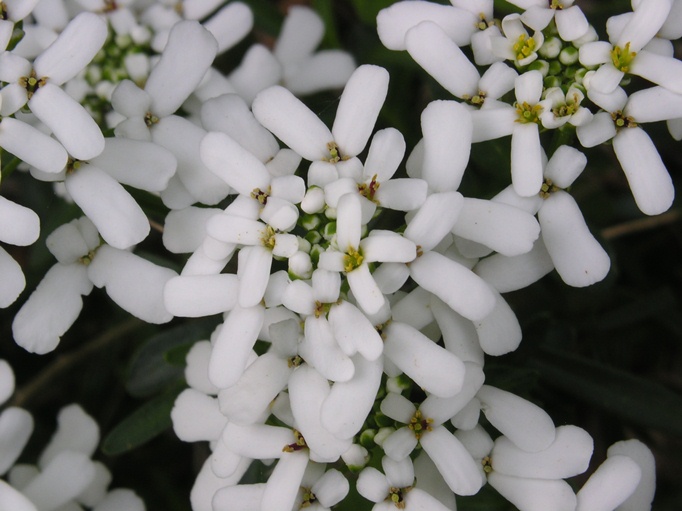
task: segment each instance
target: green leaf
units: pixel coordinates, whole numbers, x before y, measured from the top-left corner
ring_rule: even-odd
[[[161,391],[173,382],[183,378],[184,366],[177,364],[177,354],[176,349],[186,351],[197,341],[208,338],[220,321],[220,317],[213,317],[182,324],[154,336],[147,340],[134,355],[130,365],[126,388],[129,393],[136,397],[148,397]]]
[[[542,379],[551,386],[635,425],[654,429],[682,437],[682,396],[657,383],[606,365],[557,350],[544,349],[545,354],[530,359],[529,364],[539,370]]]
[[[149,441],[171,427],[172,423],[170,413],[176,398],[186,385],[179,383],[165,393],[147,402],[122,421],[107,435],[102,444],[102,450],[106,455],[115,456],[131,450]]]
[[[363,0],[352,0],[353,6],[358,16],[363,23],[374,26],[376,23],[376,18],[380,10],[389,6],[396,2],[396,0],[375,0],[371,1]]]

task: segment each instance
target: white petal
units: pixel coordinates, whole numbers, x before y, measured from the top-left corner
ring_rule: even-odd
[[[519,103],[528,103],[533,105],[540,101],[543,89],[543,78],[540,71],[534,70],[532,71],[528,71],[518,76],[515,81],[515,92],[516,98]]]
[[[14,245],[21,246],[25,246],[30,245],[36,241],[40,232],[40,220],[34,211],[0,196],[0,241]]]
[[[217,49],[217,44],[214,37],[196,21],[183,21],[176,24],[170,32],[168,42],[163,51],[161,58],[152,70],[145,84],[145,90],[152,98],[151,111],[160,118],[173,114],[196,88],[214,59]]]
[[[37,511],[37,509],[33,503],[22,493],[15,489],[3,480],[0,480],[0,500],[7,509],[12,509],[12,511]]]
[[[480,142],[497,139],[506,136],[511,135],[515,126],[518,115],[515,108],[509,106],[498,108],[484,108],[472,111],[471,114],[473,130],[472,137],[472,142]]]
[[[416,447],[418,443],[418,440],[415,436],[413,431],[407,427],[403,427],[390,434],[381,445],[386,455],[397,461],[400,461],[408,457]]]
[[[463,316],[474,321],[482,319],[491,312],[495,304],[495,297],[491,290],[486,283],[465,267],[435,252],[428,252],[411,263],[410,268],[411,276],[420,286],[436,295],[454,310]]]
[[[518,321],[512,309],[500,294],[496,293],[496,304],[491,313],[481,320],[475,323],[476,329],[482,349],[487,355],[498,356],[506,354],[517,349],[522,339],[522,332]]]
[[[15,316],[12,326],[14,339],[17,344],[32,353],[44,354],[55,349],[61,337],[70,327],[78,316],[82,308],[82,300],[81,295],[88,295],[93,287],[87,277],[86,268],[81,264],[65,265],[57,264],[50,269],[36,289]]]
[[[482,404],[485,415],[492,425],[506,436],[518,447],[529,452],[536,452],[541,451],[549,447],[555,439],[555,428],[552,420],[546,412],[536,405],[509,392],[486,385],[484,385],[477,395]]]
[[[464,380],[465,367],[462,361],[453,354],[439,346],[415,329],[405,324],[393,322],[384,330],[384,354],[421,387],[439,397],[450,397],[461,391]]]
[[[546,200],[539,212],[538,216],[542,230],[542,238],[546,248],[558,273],[567,284],[576,287],[583,287],[601,281],[607,274],[610,268],[610,259],[605,251],[590,232],[574,199],[568,193],[559,191],[554,193]]]
[[[68,175],[65,181],[66,189],[74,200],[93,223],[107,243],[116,248],[125,249],[142,241],[148,234],[150,230],[149,222],[146,216],[139,206],[126,190],[116,181],[102,170],[92,165],[85,165]]]
[[[441,425],[424,434],[420,441],[421,445],[434,463],[450,488],[455,494],[465,496],[477,494],[485,482],[478,465],[460,441]]]
[[[412,58],[429,74],[448,91],[459,98],[471,97],[478,93],[478,82],[480,77],[475,67],[458,47],[437,24],[429,21],[424,21],[408,31],[405,40],[407,50]]]
[[[231,421],[240,425],[247,425],[255,423],[279,393],[286,385],[293,370],[289,365],[288,361],[272,353],[266,353],[258,358],[254,363],[249,366],[236,384],[220,391],[218,397],[220,404],[220,411]]]
[[[560,37],[566,41],[573,41],[580,38],[587,33],[589,27],[589,23],[579,6],[572,6],[568,8],[560,10],[556,10],[555,20]]]
[[[112,94],[112,105],[116,111],[129,118],[138,117],[142,117],[149,111],[151,104],[151,98],[148,93],[138,87],[135,83],[130,80],[121,81]]]
[[[428,196],[425,202],[409,222],[404,232],[404,236],[412,241],[425,252],[435,248],[451,230],[455,223],[464,201],[461,193],[454,192],[435,193]]]
[[[586,124],[576,127],[576,134],[582,146],[587,148],[594,147],[612,138],[616,135],[616,128],[609,112],[599,112],[593,116],[592,120]]]
[[[415,4],[411,2],[400,2],[392,6],[381,10],[377,18],[377,31],[382,42],[388,49],[397,50],[405,50],[405,35],[408,30],[423,21],[428,20],[439,24],[450,38],[460,47],[468,44],[472,35],[476,30],[477,15],[465,10],[431,3],[421,4]]]
[[[14,464],[20,455],[33,431],[34,426],[34,422],[30,413],[23,409],[15,407],[8,407],[0,415],[0,454],[2,455],[0,465],[0,474],[5,474]],[[8,506],[8,504],[5,500],[0,486],[0,501],[3,505]],[[14,510],[13,506],[7,508]]]
[[[345,498],[349,491],[350,486],[348,481],[342,473],[335,469],[330,469],[325,472],[323,476],[316,481],[310,489],[315,495],[319,503],[326,508],[330,508],[340,502]]]
[[[299,491],[304,472],[308,463],[308,453],[304,450],[295,452],[287,453],[279,460],[268,481],[260,506],[260,511],[278,511],[292,508]]]
[[[341,440],[337,438],[324,428],[321,422],[321,409],[324,402],[330,394],[329,382],[310,366],[300,365],[289,379],[289,394],[291,402],[291,407],[296,423],[297,428],[305,439],[310,450],[310,454],[313,461],[317,458],[321,461],[335,461],[351,446],[351,440]]]
[[[596,41],[582,45],[579,49],[579,61],[585,66],[594,66],[611,61],[610,53],[613,49],[612,45],[605,41]]]
[[[367,179],[376,175],[376,180],[382,184],[393,176],[404,156],[406,144],[403,135],[397,130],[393,128],[386,128],[377,132],[372,139],[367,157],[364,164],[363,176]]]
[[[212,383],[219,388],[227,388],[235,384],[243,373],[264,320],[264,311],[262,306],[243,308],[237,306],[230,312],[221,328],[214,334],[213,347],[209,364],[209,378]]]
[[[430,307],[434,317],[442,334],[444,344],[447,350],[453,353],[464,362],[474,362],[482,366],[484,359],[484,354],[481,348],[477,333],[472,322],[464,318],[434,296],[431,300]]]
[[[468,109],[459,103],[452,101],[434,101],[428,105],[422,113],[421,120],[424,137],[424,158],[422,176],[429,184],[431,189],[437,192],[455,191],[459,186],[465,169],[468,164],[472,138],[473,127],[470,113]]]
[[[365,498],[373,502],[381,502],[389,495],[390,485],[383,474],[373,467],[367,467],[360,472],[356,484],[357,491]]]
[[[385,398],[381,401],[380,410],[386,416],[398,422],[408,424],[415,414],[417,410],[416,406],[408,399],[401,394],[394,392],[388,392]]]
[[[547,8],[547,6],[531,5],[521,14],[521,19],[524,24],[536,31],[540,31],[547,27],[555,16],[555,10]]]
[[[93,13],[83,12],[73,19],[50,46],[37,57],[34,63],[36,74],[40,77],[48,77],[51,83],[60,85],[74,77],[90,62],[101,48],[107,38],[108,30],[103,18]]]
[[[345,275],[354,297],[360,307],[365,313],[370,315],[375,314],[383,307],[386,299],[371,275],[368,265],[364,263]]]
[[[177,274],[171,269],[159,266],[130,252],[105,245],[99,248],[95,257],[87,268],[90,280],[98,287],[105,287],[109,297],[122,308],[137,317],[152,324],[161,324],[170,321],[173,316],[165,309],[163,295],[165,284]]]
[[[36,91],[29,102],[31,110],[39,119],[51,129],[54,135],[74,159],[87,160],[96,156],[104,149],[104,138],[99,128],[93,119],[83,107],[68,95],[62,89],[51,83],[47,83]]]
[[[219,439],[228,419],[219,411],[218,400],[192,388],[183,391],[176,399],[170,414],[175,434],[184,442],[211,441]]]
[[[363,239],[360,243],[361,251],[366,262],[396,262],[409,263],[417,257],[417,251],[415,243],[399,234],[392,231],[387,231],[373,230],[372,235]]]
[[[354,373],[354,365],[351,360],[341,349],[327,320],[321,317],[308,316],[305,321],[305,340],[299,344],[299,353],[307,362],[328,379],[332,381],[347,381],[351,379]]]
[[[585,155],[576,149],[566,145],[561,145],[554,153],[548,162],[545,171],[545,177],[551,180],[553,184],[561,188],[568,188],[583,171],[587,163],[587,159]]]
[[[517,124],[513,129],[511,149],[511,166],[512,182],[515,192],[522,197],[528,197],[539,193],[543,180],[542,149],[540,142],[538,125],[534,123]]]
[[[360,356],[355,356],[353,360],[355,371],[353,377],[346,382],[337,382],[332,386],[330,394],[323,403],[320,411],[321,415],[321,424],[334,435],[342,439],[351,438],[360,431],[372,409],[381,380],[383,363],[378,360],[371,362]]]
[[[342,301],[331,307],[328,317],[329,323],[340,346],[347,345],[353,346],[355,351],[359,352],[365,359],[372,361],[378,359],[383,350],[383,342],[380,335],[368,319],[362,312],[349,302]]]
[[[614,455],[607,458],[592,475],[577,494],[577,504],[576,511],[609,511],[617,507],[627,499],[635,490],[641,478],[642,471],[637,463],[627,456],[619,455]]]
[[[0,122],[0,145],[4,150],[13,154],[23,161],[44,172],[53,173],[59,172],[65,167],[68,156],[63,146],[55,140],[28,124],[13,118],[7,117]]]
[[[576,426],[566,425],[557,428],[554,442],[545,450],[533,453],[526,452],[516,446],[506,437],[502,436],[497,439],[491,454],[493,470],[498,473],[519,477],[539,479],[566,479],[585,472],[588,468],[593,451],[593,441],[590,435],[584,430]]]
[[[283,457],[283,447],[295,443],[295,436],[290,428],[260,424],[241,426],[229,421],[223,433],[222,438],[228,448],[236,454],[253,459],[273,459]]]
[[[332,130],[333,135],[342,156],[346,157],[358,155],[366,145],[386,96],[388,89],[389,73],[381,67],[370,65],[363,65],[358,68],[349,79],[340,100]]]
[[[624,76],[624,72],[615,68],[612,63],[608,62],[599,67],[596,72],[589,77],[588,89],[593,89],[599,92],[606,94],[613,92],[618,86]]]
[[[201,245],[206,235],[206,225],[209,219],[221,211],[214,208],[208,208],[190,207],[182,209],[170,211],[166,217],[164,224],[163,241],[164,247],[173,253],[190,253],[196,251]]]
[[[470,403],[483,384],[485,377],[482,369],[482,365],[476,363],[468,362],[465,366],[464,382],[461,391],[453,396],[446,398],[442,398],[432,394],[425,399],[420,406],[423,416],[433,419],[434,425],[439,425],[456,415]]]
[[[238,278],[232,274],[220,274],[218,275],[205,275],[179,276],[171,278],[167,283],[164,289],[164,304],[169,313],[175,316],[188,317],[201,317],[224,312],[233,309],[237,302]]]
[[[639,8],[634,10],[634,14],[630,18],[627,24],[624,28],[617,41],[617,45],[621,47],[630,42],[630,51],[637,52],[653,38],[666,20],[672,5],[672,0],[649,0]]]
[[[330,157],[328,144],[334,141],[330,131],[319,118],[285,88],[278,86],[274,86],[258,94],[253,103],[253,113],[259,122],[305,159],[312,161],[328,159]]]
[[[79,495],[90,483],[94,479],[96,472],[95,466],[88,456],[82,453],[68,450],[58,454],[41,473],[32,480],[22,491],[36,506],[38,510],[52,510],[57,508]]]
[[[633,61],[629,73],[640,76],[652,82],[660,85],[678,94],[682,94],[682,86],[679,84],[682,79],[682,62],[674,58],[658,55],[649,51],[641,50]]]
[[[274,51],[276,58],[286,64],[294,63],[312,54],[315,49],[321,41],[324,34],[324,23],[320,16],[312,9],[302,6],[294,5],[288,12],[281,29]]]
[[[390,180],[381,184],[374,197],[382,207],[395,210],[404,211],[410,211],[418,208],[423,205],[426,199],[428,191],[428,183],[422,179],[404,178],[399,178]]]
[[[457,235],[482,244],[502,254],[509,256],[514,256],[530,251],[534,242],[539,236],[540,228],[534,216],[520,209],[504,204],[478,199],[465,198],[463,207],[453,228],[453,233]]]
[[[140,189],[152,192],[160,192],[167,188],[170,178],[174,175],[177,165],[175,157],[166,149],[156,144],[142,141],[114,137],[105,139],[104,151],[90,161],[121,183]]]
[[[521,511],[542,511],[548,509],[559,511],[572,511],[576,509],[576,497],[568,483],[562,480],[544,480],[513,477],[494,472],[488,475],[488,481],[499,493],[513,504]]]
[[[245,247],[239,251],[238,260],[239,293],[238,300],[239,305],[245,308],[254,306],[260,303],[265,293],[269,279],[273,255],[271,251],[264,247],[256,244],[255,246]]]
[[[204,26],[216,39],[218,44],[217,53],[221,53],[233,47],[247,35],[253,29],[253,13],[247,4],[240,2],[233,2],[225,6],[204,22]]]
[[[629,457],[635,461],[640,467],[642,474],[639,485],[633,494],[623,503],[618,507],[618,511],[637,511],[641,510],[648,511],[651,507],[654,496],[656,484],[655,465],[655,459],[650,449],[643,443],[635,439],[621,441],[614,444],[607,451],[607,456],[624,455]]]

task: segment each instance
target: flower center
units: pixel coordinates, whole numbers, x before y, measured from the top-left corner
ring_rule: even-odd
[[[516,107],[517,117],[516,121],[524,124],[529,123],[535,123],[539,124],[540,121],[539,116],[543,111],[543,107],[539,104],[531,105],[526,102],[521,103],[516,103]]]
[[[485,456],[481,461],[483,468],[484,472],[487,474],[491,473],[493,471],[492,464],[492,460],[489,456]]]
[[[8,15],[7,14],[7,7],[5,3],[0,1],[0,20],[7,20]]]
[[[614,122],[617,128],[630,128],[637,127],[638,125],[631,116],[625,116],[622,111],[612,112],[611,115],[612,119]]]
[[[345,255],[343,260],[344,264],[344,272],[349,273],[362,265],[364,258],[361,253],[357,250],[351,247],[349,247],[348,251]]]
[[[392,487],[389,490],[389,495],[388,499],[399,509],[405,509],[404,495],[411,490],[411,487],[402,488]]]
[[[18,81],[19,85],[27,90],[27,96],[30,101],[33,95],[37,90],[39,88],[47,83],[47,77],[43,77],[39,78],[36,75],[35,70],[32,70],[29,76],[20,77]]]
[[[526,36],[525,34],[521,34],[518,38],[517,42],[513,46],[513,51],[515,52],[517,60],[522,60],[528,57],[534,53],[536,48],[536,44],[535,40],[531,37]]]
[[[268,225],[266,228],[264,233],[261,239],[263,246],[269,249],[269,250],[273,250],[275,246],[276,241],[275,237],[276,233],[274,228]]]
[[[327,144],[327,146],[330,156],[326,161],[328,161],[331,163],[336,163],[343,160],[346,160],[347,158],[340,155],[336,142],[332,141]]]
[[[629,72],[630,66],[632,61],[638,53],[630,51],[630,44],[628,41],[623,48],[615,46],[611,52],[612,62],[615,68],[625,73]]]
[[[146,112],[144,119],[145,125],[149,128],[150,128],[155,124],[159,123],[159,118],[152,113],[153,112]]]
[[[302,502],[300,506],[301,509],[309,507],[317,501],[316,497],[312,490],[308,488],[301,487],[302,491]]]
[[[467,95],[463,95],[462,98],[465,102],[473,106],[480,107],[485,103],[486,93],[483,91],[479,91],[478,94],[471,96]]]
[[[432,430],[433,418],[423,418],[421,413],[418,409],[410,420],[408,427],[414,434],[417,439],[421,438],[423,434]]]
[[[287,445],[283,447],[282,452],[294,452],[299,451],[308,447],[303,436],[298,430],[294,429],[295,442]]]
[[[251,198],[256,199],[261,205],[265,206],[270,192],[270,187],[267,192],[265,192],[258,188],[256,188],[250,194]]]
[[[67,161],[66,168],[66,173],[68,174],[72,173],[76,171],[82,167],[82,165],[87,164],[88,162],[71,158],[70,156]]]
[[[369,183],[358,184],[358,192],[369,200],[376,203],[377,202],[374,198],[375,194],[379,188],[380,184],[377,180],[377,174],[375,174]]]
[[[561,10],[565,7],[564,6],[561,0],[551,0],[550,3],[550,8],[556,10]]]
[[[539,195],[542,199],[546,199],[550,197],[551,194],[561,190],[562,189],[558,187],[549,179],[545,179],[542,185],[540,190]]]

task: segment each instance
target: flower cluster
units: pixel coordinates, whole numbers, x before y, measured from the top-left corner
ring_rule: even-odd
[[[72,20],[66,5],[45,1],[3,4],[0,29],[0,148],[16,156],[36,180],[62,183],[61,191],[83,213],[47,235],[46,246],[57,261],[18,310],[12,326],[14,341],[29,352],[43,354],[55,350],[94,287],[103,288],[116,305],[148,323],[221,315],[220,325],[187,353],[185,376],[189,387],[177,397],[171,416],[176,436],[187,442],[208,441],[211,450],[190,494],[193,511],[329,509],[346,499],[352,484],[376,509],[456,510],[456,497],[475,495],[487,483],[521,511],[649,510],[655,486],[652,453],[636,439],[612,445],[606,459],[578,490],[565,480],[587,471],[594,449],[592,437],[578,426],[558,425],[537,404],[486,383],[485,361],[517,350],[523,337],[519,321],[501,293],[523,289],[554,270],[568,286],[585,287],[605,279],[611,259],[593,235],[569,189],[589,164],[581,149],[611,142],[641,212],[651,216],[667,211],[675,197],[671,178],[642,124],[666,119],[673,137],[682,137],[682,64],[672,56],[672,40],[680,36],[681,1],[643,0],[607,23],[608,42],[600,40],[580,8],[569,0],[508,0],[519,11],[495,20],[492,0],[451,0],[451,5],[401,0],[378,13],[379,39],[390,50],[405,51],[454,98],[430,102],[421,114],[422,139],[410,152],[400,130],[375,127],[390,86],[389,72],[377,65],[356,65],[347,52],[317,49],[325,29],[319,16],[305,7],[292,7],[274,46],[252,45],[237,68],[225,75],[212,66],[216,57],[246,37],[254,24],[250,9],[241,2],[81,2]],[[35,467],[15,466],[0,487],[0,499],[23,511],[89,507],[95,510],[145,509],[130,492],[106,491],[111,475],[89,457],[100,439],[96,425],[77,405],[61,410],[59,430]],[[509,136],[511,184],[488,200],[459,192],[474,144]],[[131,188],[158,198],[167,210],[162,241],[169,253],[186,255],[181,268],[167,268],[134,251],[150,234],[150,221]],[[35,212],[0,197],[0,242],[22,246],[36,242],[41,229]],[[8,407],[0,417],[0,449],[7,473],[30,434],[30,415]],[[0,247],[0,307],[12,305],[26,286],[20,265]],[[296,96],[343,86],[331,129]],[[239,483],[255,463],[264,466],[264,482]],[[629,92],[630,74],[654,85]]]

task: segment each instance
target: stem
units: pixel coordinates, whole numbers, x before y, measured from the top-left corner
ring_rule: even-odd
[[[606,228],[601,231],[601,236],[605,239],[611,240],[639,232],[654,229],[658,227],[678,222],[682,217],[680,211],[675,210],[653,217],[649,217],[637,219],[619,224]]]
[[[16,390],[13,397],[7,406],[23,406],[44,389],[58,380],[60,376],[87,359],[91,355],[105,348],[121,338],[125,338],[127,334],[143,325],[142,321],[136,318],[132,318],[126,322],[106,332],[91,342],[85,344],[78,350],[62,355],[29,382]],[[133,338],[128,335],[128,339]]]

